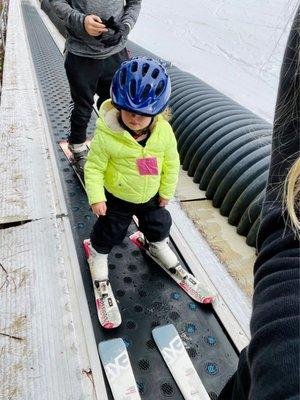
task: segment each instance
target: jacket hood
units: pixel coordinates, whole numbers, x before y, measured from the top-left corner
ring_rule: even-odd
[[[119,112],[112,104],[110,98],[102,103],[99,114],[106,128],[114,133],[120,133],[124,132],[124,129],[119,122],[118,118],[119,116]]]

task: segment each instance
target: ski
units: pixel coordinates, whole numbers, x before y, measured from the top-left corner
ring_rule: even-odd
[[[131,241],[137,246],[141,249],[159,265],[167,274],[171,276],[174,280],[191,298],[197,302],[204,304],[211,304],[214,300],[214,296],[209,293],[206,289],[193,275],[188,272],[180,265],[176,266],[175,268],[169,269],[164,266],[160,261],[149,252],[147,241],[146,241],[142,232],[138,231],[130,236]]]
[[[99,282],[98,288],[93,281],[94,293],[95,297],[97,312],[100,324],[106,329],[112,329],[117,327],[122,323],[120,312],[109,281]],[[84,250],[88,261],[89,262],[91,256],[90,247],[90,239],[85,239],[83,243]]]
[[[59,144],[65,155],[69,161],[80,182],[82,185],[84,189],[85,187],[82,175],[79,173],[76,167],[76,164],[75,164],[72,152],[69,150],[68,146],[68,142],[65,140],[59,142]],[[89,139],[86,143],[89,148],[90,143]]]
[[[141,400],[132,369],[130,361],[124,341],[120,338],[108,340],[99,343],[98,348],[101,360],[113,395],[114,400]]]
[[[171,324],[152,329],[152,334],[155,342],[160,352],[180,390],[185,400],[209,400],[210,398],[197,373],[178,333],[174,325]]]

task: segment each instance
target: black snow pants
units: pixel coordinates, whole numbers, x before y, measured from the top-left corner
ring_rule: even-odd
[[[122,62],[128,60],[128,53],[126,48],[120,52],[105,59],[96,59],[78,56],[68,52],[65,61],[65,68],[69,84],[72,100],[71,109],[69,142],[73,144],[79,144],[85,142],[86,138],[86,131],[92,112],[94,100],[94,95],[98,93],[99,99],[97,103],[98,108],[102,102],[110,97],[110,87],[111,81],[115,72],[119,67]]]
[[[247,400],[249,394],[251,381],[249,367],[247,361],[247,348],[244,348],[240,354],[238,368],[234,375],[229,379],[218,398],[218,400]]]
[[[160,241],[169,236],[169,232],[172,224],[172,220],[169,212],[163,207],[159,207],[158,200],[158,194],[145,203],[138,204],[127,202],[116,197],[106,191],[107,203],[107,208],[106,215],[99,217],[94,226],[91,235],[91,244],[98,253],[106,254],[110,252],[114,245],[120,244],[124,240],[129,226],[132,220],[133,215],[137,216],[139,220],[139,230],[144,234],[148,241],[153,242]]]

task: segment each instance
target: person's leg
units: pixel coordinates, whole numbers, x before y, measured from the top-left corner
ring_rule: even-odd
[[[104,80],[100,79],[98,80],[97,89],[97,93],[99,97],[98,96],[97,103],[97,110],[99,110],[101,106],[102,103],[109,98],[110,98],[110,92],[111,80]]]
[[[104,254],[109,253],[114,246],[121,243],[125,237],[129,226],[132,220],[134,209],[134,205],[118,198],[107,192],[106,191],[107,203],[106,201],[107,207],[106,215],[98,217],[91,234],[91,243],[97,252]]]
[[[178,264],[178,258],[168,245],[168,239],[172,221],[170,214],[164,207],[159,207],[158,202],[158,196],[156,196],[148,202],[139,206],[136,213],[139,220],[139,229],[145,236],[149,244],[149,250],[151,254],[164,264],[168,268],[175,268]]]
[[[90,58],[82,57],[77,56],[69,52],[66,57],[65,64],[66,73],[68,78],[73,105],[70,121],[70,127],[69,142],[71,145],[75,145],[84,143],[86,139],[86,129],[90,119],[94,100],[93,98],[97,87],[97,82],[101,72],[102,62],[103,61]]]
[[[120,67],[121,63],[129,59],[128,51],[125,47],[123,50],[103,60],[101,75],[98,80],[96,93],[98,94],[99,98],[97,102],[98,111],[103,101],[110,98],[110,87],[112,79],[116,70]]]
[[[100,216],[94,226],[91,235],[91,250],[92,256],[91,271],[93,279],[99,281],[108,279],[108,254],[114,246],[120,244],[124,239],[132,219],[134,209],[132,204],[119,199],[108,193],[106,193],[107,201],[107,211],[105,216]]]
[[[249,395],[251,381],[250,376],[249,369],[247,361],[247,348],[244,348],[240,354],[238,367],[235,373],[229,380],[225,385],[217,399],[219,400],[247,400]]]

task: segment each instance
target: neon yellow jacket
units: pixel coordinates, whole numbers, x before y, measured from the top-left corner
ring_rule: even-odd
[[[130,134],[122,128],[118,121],[118,111],[112,106],[111,101],[107,99],[100,108],[100,116],[97,121],[95,134],[91,144],[84,170],[85,183],[89,204],[94,204],[106,200],[104,189],[119,198],[132,203],[144,203],[150,200],[158,191],[160,196],[169,200],[174,194],[180,166],[176,140],[171,127],[162,115],[158,115],[150,136],[147,141],[146,146],[142,147]],[[158,175],[139,175],[136,159],[156,157],[158,166]]]

